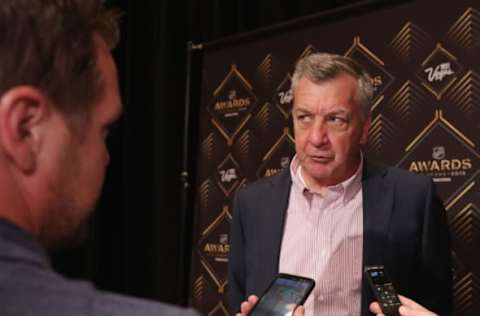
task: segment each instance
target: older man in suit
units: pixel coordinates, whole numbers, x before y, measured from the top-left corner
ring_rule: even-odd
[[[334,315],[371,315],[368,309],[374,298],[363,277],[364,267],[368,265],[384,265],[400,293],[412,298],[440,315],[449,315],[451,308],[451,278],[449,241],[444,208],[436,193],[432,180],[397,168],[373,164],[362,154],[362,146],[366,144],[371,118],[370,107],[373,90],[370,78],[363,68],[347,57],[328,54],[313,54],[298,61],[292,80],[294,103],[292,111],[296,153],[289,167],[275,176],[263,179],[239,191],[234,201],[231,248],[229,264],[229,296],[232,312],[236,311],[241,301],[249,294],[260,295],[278,272],[302,275],[313,278],[318,284],[304,305],[307,316]]]

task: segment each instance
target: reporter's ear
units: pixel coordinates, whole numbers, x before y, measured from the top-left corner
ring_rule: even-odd
[[[29,173],[34,170],[36,162],[36,154],[40,144],[40,127],[50,108],[50,104],[48,98],[41,93],[38,89],[28,86],[17,86],[5,92],[0,98],[0,144],[2,150],[14,165],[23,172]]]

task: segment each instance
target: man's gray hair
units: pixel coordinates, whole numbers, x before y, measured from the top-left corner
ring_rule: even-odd
[[[351,58],[339,55],[326,53],[315,53],[302,58],[297,62],[292,79],[292,91],[294,91],[301,79],[306,78],[314,83],[319,84],[333,79],[343,73],[353,76],[358,81],[356,100],[361,107],[362,113],[365,118],[369,117],[374,89],[371,82],[371,78],[364,68]]]

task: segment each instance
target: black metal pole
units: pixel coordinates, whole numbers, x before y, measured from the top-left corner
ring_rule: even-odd
[[[183,305],[187,305],[189,302],[190,260],[191,256],[191,250],[189,246],[192,241],[192,235],[190,229],[190,218],[193,214],[191,210],[193,203],[189,203],[190,177],[189,169],[190,129],[190,117],[192,69],[192,57],[195,50],[202,50],[202,44],[196,45],[193,42],[189,41],[186,48],[186,78],[185,99],[184,122],[183,139],[182,170],[180,175],[181,187],[181,196],[179,248],[179,266],[177,279],[179,283],[179,290],[178,297],[181,301]]]

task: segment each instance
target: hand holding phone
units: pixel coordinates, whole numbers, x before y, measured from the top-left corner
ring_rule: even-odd
[[[303,304],[312,290],[315,284],[314,280],[304,277],[286,274],[279,274],[272,282],[249,313],[249,316],[278,316],[293,315],[293,312],[297,306]]]
[[[383,314],[387,316],[398,316],[398,309],[401,304],[399,300],[398,295],[391,281],[386,272],[384,267],[379,265],[380,266],[369,266],[365,267],[365,275],[368,281],[373,292],[375,298],[378,302]]]

